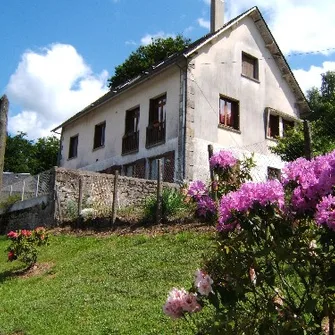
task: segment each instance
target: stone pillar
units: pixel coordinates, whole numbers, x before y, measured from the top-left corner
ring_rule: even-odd
[[[3,95],[0,99],[0,190],[2,187],[3,172],[4,166],[4,158],[6,146],[7,132],[7,125],[8,115],[9,103],[8,99],[6,95]]]

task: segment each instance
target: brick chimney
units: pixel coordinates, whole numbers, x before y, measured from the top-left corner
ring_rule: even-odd
[[[222,27],[224,23],[224,0],[211,0],[211,13],[210,32],[212,33],[216,31]]]

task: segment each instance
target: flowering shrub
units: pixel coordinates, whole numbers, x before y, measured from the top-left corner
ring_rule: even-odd
[[[254,334],[258,335],[267,334],[279,335],[290,334],[334,334],[335,312],[335,152],[311,160],[299,159],[285,167],[282,181],[270,181],[263,183],[244,183],[240,186],[223,193],[219,201],[217,231],[217,249],[204,260],[203,271],[196,271],[196,280],[189,292],[183,290],[184,295],[191,294],[200,306],[213,305],[214,312],[204,325],[199,327],[199,334]],[[193,193],[194,200],[198,202],[211,194],[205,188]],[[222,163],[227,165],[233,175],[224,180],[241,180],[228,163]],[[181,309],[179,314],[173,314],[179,317],[191,312]]]
[[[201,217],[212,219],[217,217],[218,208],[217,204],[213,198],[217,198],[209,189],[213,189],[215,194],[221,196],[231,191],[237,190],[244,181],[251,180],[250,170],[254,165],[252,157],[241,160],[236,159],[231,152],[223,150],[213,155],[210,159],[210,165],[217,177],[217,179],[213,184],[208,186],[203,181],[195,181],[191,183],[187,194],[197,205],[197,214]]]
[[[238,161],[233,155],[231,152],[222,150],[218,153],[213,155],[210,159],[210,165],[212,169],[226,169],[233,168],[238,162]]]
[[[7,250],[8,252],[8,261],[13,261],[17,259],[25,263],[27,266],[31,266],[36,263],[37,259],[38,247],[48,244],[48,235],[44,227],[39,227],[34,230],[24,230],[12,231],[7,234],[7,236],[11,241],[11,243]]]

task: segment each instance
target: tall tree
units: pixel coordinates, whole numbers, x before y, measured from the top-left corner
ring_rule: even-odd
[[[114,75],[108,79],[109,83],[108,85],[110,89],[112,89],[144,72],[157,63],[162,61],[173,54],[181,51],[187,47],[191,42],[191,40],[186,38],[181,35],[177,35],[176,37],[160,38],[152,39],[151,43],[145,46],[141,46],[133,52],[130,55],[121,65],[116,66]]]
[[[7,134],[7,143],[5,157],[4,171],[19,173],[27,172],[32,174],[36,174],[49,169],[57,164],[57,156],[59,148],[59,140],[54,136],[39,138],[36,142],[26,139],[26,133],[20,132],[14,136]]]
[[[310,123],[312,134],[312,142],[313,156],[327,153],[335,149],[335,72],[328,72],[323,74],[322,75],[322,83],[320,89],[314,87],[307,92],[307,99],[310,105],[312,112],[305,117]],[[289,131],[288,131],[284,138],[279,138],[277,146],[271,148],[272,151],[280,156],[285,161],[292,161],[299,157],[304,157],[304,138],[302,125],[301,125]]]

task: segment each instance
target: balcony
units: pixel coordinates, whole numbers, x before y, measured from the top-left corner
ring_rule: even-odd
[[[165,132],[166,134],[165,122],[156,122],[152,124],[151,124],[147,127],[146,134],[146,147],[149,147],[161,144],[165,142]]]
[[[122,141],[122,153],[123,155],[135,152],[137,152],[139,147],[139,131],[131,133],[130,133],[123,136]]]

